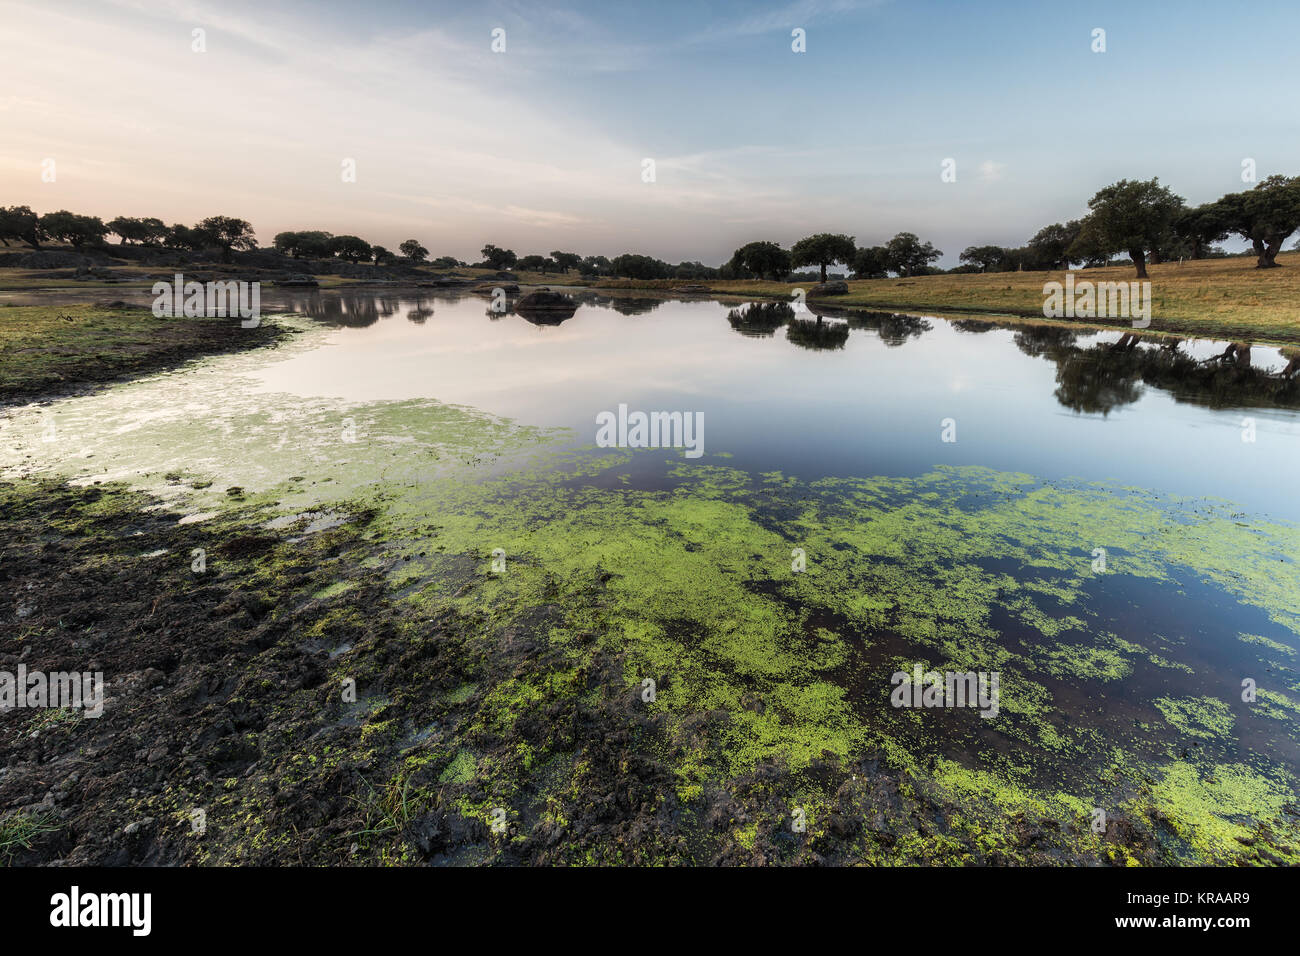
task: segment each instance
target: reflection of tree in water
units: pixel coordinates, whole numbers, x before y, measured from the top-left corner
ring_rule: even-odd
[[[734,330],[747,337],[772,337],[775,331],[795,317],[795,310],[790,304],[783,302],[761,302],[747,305],[739,309],[731,309],[727,315],[727,321]]]
[[[397,314],[403,303],[412,301],[394,296],[355,292],[343,292],[337,294],[321,295],[317,293],[290,301],[293,308],[311,317],[335,325],[358,328],[368,327],[379,320]],[[422,309],[425,299],[419,298],[413,301],[417,310]]]
[[[740,334],[753,337],[770,337],[783,325],[787,325],[787,340],[794,344],[808,349],[839,349],[845,346],[851,329],[864,329],[875,332],[887,346],[897,346],[932,329],[931,323],[921,317],[887,312],[867,312],[849,308],[806,304],[801,310],[785,301],[753,303],[728,312],[727,319],[732,328]],[[802,317],[800,313],[813,315],[811,319]]]
[[[820,316],[814,320],[795,318],[790,320],[787,329],[787,339],[793,344],[803,348],[815,350],[843,349],[848,338],[850,329],[848,322],[834,321],[824,321]]]
[[[421,308],[417,307],[408,311],[406,317],[408,321],[417,324],[424,324],[434,313],[433,308]]]
[[[1138,401],[1143,391],[1139,381],[1140,375],[1133,362],[1114,355],[1104,349],[1095,347],[1087,349],[1075,349],[1062,357],[1058,364],[1056,378],[1058,385],[1054,395],[1062,405],[1077,412],[1108,414],[1114,408]]]
[[[1047,356],[1055,358],[1072,349],[1081,332],[1060,326],[1027,326],[1016,330],[1014,340],[1020,351],[1031,357]]]
[[[658,298],[626,296],[613,296],[591,292],[589,300],[594,304],[606,307],[626,316],[633,316],[646,314],[660,307],[665,300]]]
[[[950,324],[956,331],[965,333],[978,334],[990,332],[999,327],[996,323],[985,321],[970,319],[961,319],[959,320],[951,320]]]
[[[624,298],[620,297],[611,299],[610,307],[621,314],[627,316],[631,316],[647,314],[658,308],[663,304],[663,300],[650,298]]]
[[[934,328],[930,322],[918,316],[886,312],[855,312],[844,313],[851,328],[875,331],[883,343],[890,347],[897,347],[906,343],[909,339],[918,337]]]
[[[1291,362],[1283,372],[1270,372],[1250,366],[1250,344],[1232,342],[1222,353],[1201,361],[1181,351],[1179,339],[1165,338],[1148,341],[1129,331],[1116,341],[1083,348],[1057,340],[1056,346],[1040,351],[1057,364],[1057,400],[1074,411],[1107,413],[1112,409],[1138,400],[1145,385],[1166,391],[1177,401],[1214,408],[1257,407],[1300,408],[1300,384],[1295,375],[1300,362]]]

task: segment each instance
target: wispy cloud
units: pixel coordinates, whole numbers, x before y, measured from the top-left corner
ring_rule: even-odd
[[[747,7],[745,14],[734,18],[724,18],[710,23],[708,29],[691,35],[685,42],[696,44],[722,41],[729,38],[755,36],[768,33],[783,32],[787,34],[793,29],[821,23],[842,15],[861,12],[884,5],[889,0],[796,0],[794,2],[755,12]]]

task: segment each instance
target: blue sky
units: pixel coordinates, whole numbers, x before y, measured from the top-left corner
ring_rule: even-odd
[[[717,263],[743,242],[764,237],[786,244],[815,231],[849,232],[865,245],[910,229],[943,249],[949,265],[967,244],[1020,244],[1042,225],[1080,215],[1094,190],[1118,178],[1156,176],[1194,203],[1241,188],[1241,161],[1254,158],[1260,175],[1300,172],[1300,120],[1291,104],[1300,70],[1293,48],[1300,15],[1297,4],[864,2],[577,4],[389,2],[246,3],[241,0],[67,0],[58,4],[0,0],[0,59],[9,66],[0,95],[0,202],[114,215],[157,215],[171,223],[218,213],[247,217],[264,243],[283,228],[322,228],[389,245],[417,237],[434,253],[473,259],[486,241],[527,252],[640,253]],[[1106,30],[1106,53],[1091,52],[1093,28]],[[807,53],[790,50],[794,28],[806,30]],[[491,30],[505,29],[506,52],[491,52]],[[41,182],[42,159],[56,160],[57,180]],[[957,182],[940,181],[945,158],[956,160]],[[341,181],[344,159],[356,160],[356,182]],[[192,52],[192,30],[205,30],[206,52]],[[641,181],[645,158],[656,160],[656,182]]]

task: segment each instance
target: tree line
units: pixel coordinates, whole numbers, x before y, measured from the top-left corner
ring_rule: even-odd
[[[169,227],[158,218],[118,217],[106,223],[99,217],[82,215],[62,210],[39,215],[27,206],[0,207],[0,243],[7,247],[14,240],[39,250],[44,242],[67,243],[77,250],[103,245],[107,234],[117,235],[122,244],[161,247],[194,251],[218,250],[226,262],[232,261],[233,251],[253,251],[257,246],[251,225],[245,220],[224,216],[207,217],[192,228],[179,223]]]
[[[1251,243],[1259,268],[1273,268],[1283,244],[1300,226],[1300,177],[1272,175],[1251,188],[1193,207],[1154,178],[1145,181],[1125,179],[1100,189],[1088,202],[1088,213],[1080,219],[1044,226],[1023,247],[969,246],[960,255],[961,264],[948,272],[988,272],[1053,269],[1105,265],[1125,253],[1141,278],[1147,277],[1146,265],[1178,258],[1198,259],[1227,254],[1213,245],[1235,235]],[[727,263],[715,268],[693,260],[674,264],[646,255],[627,253],[611,258],[560,251],[522,256],[493,244],[483,246],[476,267],[559,273],[577,272],[586,277],[623,277],[635,279],[790,279],[796,270],[812,266],[825,283],[830,265],[846,265],[857,279],[923,275],[945,271],[931,266],[944,253],[911,232],[901,232],[882,245],[858,247],[852,235],[821,233],[800,239],[788,250],[771,241],[753,241],[739,247]],[[107,235],[116,235],[121,243],[194,251],[216,250],[229,263],[234,252],[258,249],[253,228],[246,220],[225,216],[210,216],[192,227],[151,218],[118,217],[108,221],[63,210],[39,215],[26,206],[0,207],[0,243],[21,242],[39,250],[43,241],[66,243],[78,250],[103,244]],[[336,235],[323,231],[287,231],[275,235],[272,248],[289,257],[389,264],[402,259],[412,265],[428,262],[428,250],[415,238],[401,242],[397,254],[354,235]],[[448,255],[430,261],[434,267],[448,269],[470,265]]]
[[[1039,230],[1024,246],[1016,248],[988,245],[966,247],[959,257],[961,265],[948,271],[930,267],[943,253],[907,231],[881,245],[858,248],[852,235],[819,234],[799,240],[788,251],[773,241],[755,241],[738,248],[724,270],[740,278],[784,279],[801,266],[819,266],[821,281],[826,282],[828,266],[838,263],[850,268],[857,279],[942,273],[1067,269],[1076,264],[1092,267],[1109,264],[1117,254],[1126,254],[1141,278],[1147,278],[1146,264],[1184,258],[1199,259],[1227,253],[1213,245],[1235,235],[1251,243],[1259,268],[1278,267],[1276,257],[1286,239],[1300,227],[1300,177],[1271,176],[1246,191],[1228,194],[1215,201],[1192,207],[1155,178],[1145,181],[1123,180],[1100,189],[1088,202],[1088,213],[1080,219],[1051,224]]]
[[[1227,254],[1213,245],[1235,235],[1250,243],[1259,268],[1277,268],[1276,257],[1286,239],[1300,227],[1300,177],[1273,175],[1244,191],[1227,194],[1217,200],[1193,206],[1154,179],[1143,181],[1121,180],[1098,191],[1088,202],[1089,213],[1081,219],[1045,226],[1023,247],[1012,249],[992,245],[968,247],[960,256],[966,271],[992,272],[1022,269],[1069,269],[1075,262],[1089,266],[1106,265],[1115,254],[1127,254],[1139,278],[1147,278],[1146,265],[1180,258],[1198,259]]]

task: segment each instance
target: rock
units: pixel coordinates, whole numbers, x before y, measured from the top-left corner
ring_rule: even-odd
[[[125,836],[133,836],[141,831],[152,827],[155,819],[147,817],[139,821],[133,822],[127,825],[123,831]]]
[[[275,284],[282,287],[317,287],[319,284],[318,280],[312,276],[303,274],[293,274],[277,280]]]
[[[844,295],[850,291],[846,281],[842,280],[832,280],[823,283],[819,283],[809,290],[807,294],[809,298],[817,296]]]
[[[576,311],[577,303],[569,297],[553,291],[546,287],[542,287],[520,298],[515,306],[515,312],[534,324],[543,324],[550,325],[557,324],[573,316]]]

